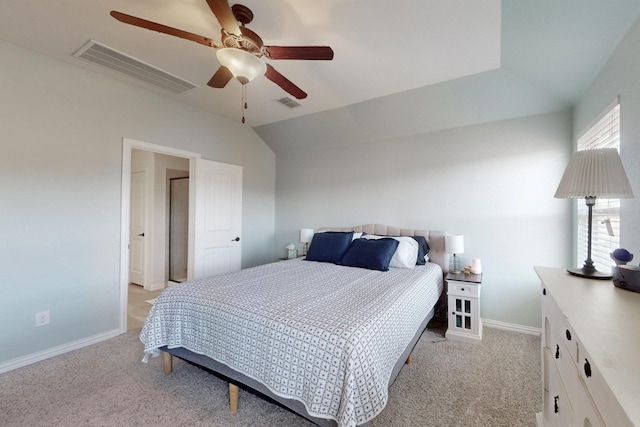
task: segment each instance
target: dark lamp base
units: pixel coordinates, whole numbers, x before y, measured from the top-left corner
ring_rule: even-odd
[[[567,269],[567,272],[575,276],[591,279],[606,280],[612,280],[612,274],[603,273],[594,269],[575,268],[573,269]]]

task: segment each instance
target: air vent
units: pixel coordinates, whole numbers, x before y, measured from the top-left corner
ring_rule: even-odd
[[[197,87],[196,85],[155,67],[92,40],[90,40],[76,52],[72,56],[83,59],[108,68],[146,82],[177,94]]]
[[[284,98],[279,99],[276,101],[290,108],[293,108],[301,106],[302,105],[288,97],[284,97]]]

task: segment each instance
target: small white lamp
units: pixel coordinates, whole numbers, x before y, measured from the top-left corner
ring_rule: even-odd
[[[595,204],[597,198],[630,198],[634,197],[633,193],[618,152],[616,148],[603,148],[578,151],[573,153],[555,194],[554,198],[584,198],[588,209],[588,230],[587,257],[582,268],[567,269],[571,275],[593,279],[612,279],[612,272],[601,272],[597,271],[591,258],[592,234],[592,208]]]
[[[455,274],[460,273],[460,262],[456,255],[457,254],[464,253],[464,235],[445,235],[445,248],[447,253],[452,254],[449,263],[449,272]]]
[[[299,241],[304,244],[303,251],[303,255],[307,256],[306,255],[309,247],[309,244],[312,240],[314,233],[314,229],[304,228],[300,229],[299,236]]]

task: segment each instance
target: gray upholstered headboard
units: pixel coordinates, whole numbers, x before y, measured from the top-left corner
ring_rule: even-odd
[[[445,249],[445,231],[440,231],[426,230],[406,229],[379,224],[366,224],[366,225],[350,227],[321,227],[317,231],[345,231],[364,232],[370,234],[393,236],[424,236],[427,240],[430,249],[428,254],[430,261],[436,263],[441,266],[444,273],[448,272],[448,261]]]

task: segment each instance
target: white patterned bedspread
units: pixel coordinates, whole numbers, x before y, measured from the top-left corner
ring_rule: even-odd
[[[443,286],[442,271],[438,265],[431,263],[411,269],[393,269],[383,272],[294,259],[185,283],[167,289],[158,297],[149,314],[140,336],[147,354],[157,353],[160,346],[183,347],[193,352],[205,355],[263,383],[275,394],[302,402],[312,416],[336,420],[339,426],[354,426],[371,420],[385,407],[388,397],[388,384],[394,365],[439,297]]]

